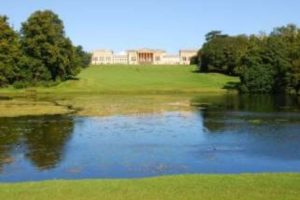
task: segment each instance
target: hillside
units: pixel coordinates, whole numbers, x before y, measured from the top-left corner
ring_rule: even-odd
[[[48,88],[30,88],[38,92],[63,93],[73,92],[76,93],[93,93],[116,94],[137,94],[144,93],[142,94],[186,93],[209,92],[218,92],[227,91],[223,89],[227,84],[238,82],[238,78],[226,76],[225,75],[212,73],[206,74],[195,73],[196,67],[194,66],[134,66],[112,65],[110,66],[93,66],[82,71],[78,76],[78,80],[72,80],[64,82],[56,86]],[[1,92],[21,92],[25,90],[16,90],[12,88],[8,89],[2,89]]]

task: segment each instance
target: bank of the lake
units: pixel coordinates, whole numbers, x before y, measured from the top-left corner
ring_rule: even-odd
[[[228,94],[220,93],[222,94],[214,93],[184,94],[151,94],[147,95],[127,94],[128,95],[123,94],[107,95],[83,93],[84,94],[61,94],[57,95],[51,94],[21,95],[11,94],[1,99],[0,100],[0,117],[38,116],[43,115],[53,115],[76,114],[76,116],[101,116],[120,115],[155,113],[173,111],[190,111],[193,107],[193,99],[197,96],[197,102],[200,102],[204,104],[210,104],[223,98]]]
[[[145,113],[161,111],[171,111],[180,108],[185,110],[190,109],[190,99],[194,96],[198,94],[203,96],[224,94],[228,92],[227,88],[239,82],[238,78],[219,74],[202,74],[196,72],[197,66],[162,66],[140,65],[135,66],[125,65],[105,65],[103,66],[92,66],[82,71],[78,76],[78,80],[70,80],[51,87],[34,87],[23,89],[16,89],[12,87],[0,89],[0,117],[11,117],[33,115],[46,115],[75,113],[81,116],[99,116],[115,114],[126,114]]]
[[[299,199],[300,193],[300,174],[257,174],[247,175],[184,175],[142,179],[106,180],[91,180],[71,181],[63,180],[10,184],[0,184],[0,199],[11,200],[16,200],[20,199],[25,200],[38,199],[49,200],[47,199],[65,200],[70,199],[74,200],[85,199],[92,200],[97,199],[108,200],[125,199],[129,200],[152,199],[177,200],[207,199],[230,200],[234,199],[239,200],[264,200],[268,199],[277,200],[285,200],[283,199],[295,200]]]

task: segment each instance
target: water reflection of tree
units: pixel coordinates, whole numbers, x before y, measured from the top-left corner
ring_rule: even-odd
[[[300,141],[299,126],[299,119],[300,97],[294,96],[243,95],[224,95],[220,100],[214,100],[213,104],[207,106],[201,113],[203,117],[204,126],[209,130],[209,142],[213,147],[211,151],[213,155],[222,156],[226,157],[228,152],[232,154],[241,155],[246,158],[253,159],[257,162],[257,166],[265,165],[264,170],[268,169],[281,170],[287,170],[295,169],[297,165],[293,166],[288,162],[299,162],[300,154],[299,145]],[[196,155],[203,156],[203,144],[200,148]],[[282,165],[277,167],[274,163],[278,164],[278,161],[283,161],[287,163],[286,166]],[[244,168],[243,164],[236,166],[239,170]],[[270,161],[273,166],[265,164]],[[253,164],[253,170],[257,167]]]
[[[13,158],[11,154],[11,152],[17,145],[19,141],[20,135],[17,128],[13,122],[13,121],[8,118],[3,118],[1,119],[0,120],[0,173],[3,169],[3,166],[12,162],[13,162]]]
[[[202,112],[204,121],[203,119],[204,127],[205,127],[212,133],[222,130],[226,127],[225,119],[224,116],[225,116],[223,112],[215,112],[207,110],[206,110]]]
[[[234,127],[234,123],[230,123],[237,119],[247,120],[243,114],[243,112],[258,113],[267,113],[285,111],[292,112],[299,111],[299,97],[291,96],[286,96],[282,95],[278,96],[264,95],[221,95],[223,96],[218,96],[212,101],[213,103],[207,105],[207,107],[202,111],[204,122],[204,126],[212,132],[215,132],[226,129]],[[203,99],[199,99],[199,102],[203,101]],[[253,120],[252,118],[248,120]]]
[[[26,157],[30,159],[34,165],[41,169],[47,169],[54,168],[62,159],[66,142],[70,139],[71,134],[73,131],[73,123],[72,119],[68,118],[57,118],[53,117],[51,118],[47,117],[42,119],[37,120],[30,124],[29,130],[24,134],[25,142],[27,146],[27,150]]]
[[[0,119],[0,167],[7,163],[13,159],[12,151],[17,147],[21,150],[24,150],[27,158],[38,168],[42,170],[47,169],[54,168],[63,158],[66,143],[70,139],[73,129],[74,124],[73,119],[69,117],[53,116],[36,117]]]

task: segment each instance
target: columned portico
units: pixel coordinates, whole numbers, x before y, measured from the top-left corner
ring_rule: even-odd
[[[138,52],[138,60],[140,64],[153,64],[154,58],[154,56],[152,52]]]

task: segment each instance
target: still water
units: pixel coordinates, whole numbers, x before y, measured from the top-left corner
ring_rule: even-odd
[[[22,117],[18,118],[0,118],[0,182],[9,182],[54,179],[111,178],[134,178],[173,174],[198,173],[243,173],[266,172],[300,172],[300,124],[299,99],[291,97],[249,96],[226,95],[220,97],[196,98],[192,99],[193,105],[197,105],[193,111],[183,111],[123,116],[91,117],[61,116]]]

